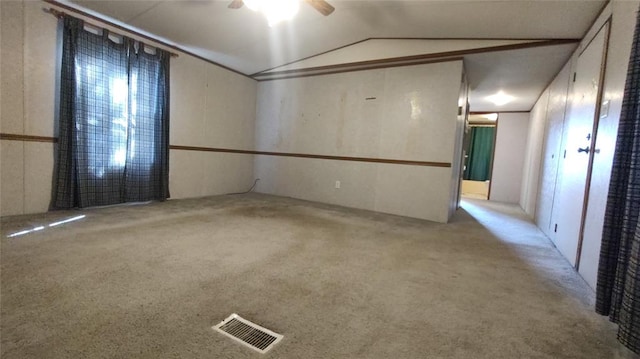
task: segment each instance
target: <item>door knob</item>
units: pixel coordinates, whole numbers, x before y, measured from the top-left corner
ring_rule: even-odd
[[[584,153],[588,154],[590,151],[590,147],[588,146],[584,148],[578,148],[578,153],[584,152]]]

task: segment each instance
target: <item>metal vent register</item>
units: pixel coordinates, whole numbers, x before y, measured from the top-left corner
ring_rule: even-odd
[[[253,349],[261,353],[265,353],[283,338],[283,336],[242,318],[234,313],[220,323],[212,327],[215,330],[235,340],[240,343]]]

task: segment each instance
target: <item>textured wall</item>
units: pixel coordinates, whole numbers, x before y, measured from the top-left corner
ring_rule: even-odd
[[[490,200],[493,201],[519,204],[521,190],[526,144],[529,120],[529,113],[500,113],[498,122],[494,155],[493,169],[491,179],[491,187]]]
[[[259,84],[256,126],[256,149],[266,151],[452,163],[457,159],[454,155],[458,101],[461,83],[462,61],[449,62],[263,82]],[[451,168],[430,167],[267,156],[257,156],[255,172],[260,179],[258,190],[262,192],[444,222],[448,220],[448,212],[451,190]],[[335,181],[341,181],[341,188],[335,188]]]
[[[522,177],[522,190],[519,203],[526,213],[532,218],[535,216],[536,204],[538,189],[544,132],[546,120],[546,110],[549,97],[549,92],[547,88],[542,94],[530,113],[528,136],[524,161],[524,167]]]
[[[56,55],[56,18],[43,13],[41,2],[2,1],[0,5],[2,9],[1,34],[1,43],[2,49],[0,63],[1,79],[0,132],[6,133],[52,137],[54,133],[54,126]],[[1,145],[1,173],[0,214],[5,215],[42,212],[47,211],[51,190],[51,180],[53,165],[53,143],[8,141],[2,140]]]
[[[187,55],[182,55],[177,58],[172,58],[171,77],[171,144],[175,145],[252,150],[254,145],[254,131],[257,82]],[[253,182],[253,155],[194,151],[170,150],[170,189],[172,198],[195,197],[245,191],[250,188]]]

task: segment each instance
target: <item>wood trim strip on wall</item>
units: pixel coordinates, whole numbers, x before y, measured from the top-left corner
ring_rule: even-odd
[[[612,18],[612,15],[610,15],[601,26],[589,40],[580,50],[578,57],[582,55],[584,52],[590,45],[602,30],[604,27],[609,26]],[[597,22],[594,22],[594,26],[595,24]]]
[[[200,151],[209,152],[235,153],[242,154],[263,155],[270,156],[293,157],[300,158],[323,159],[345,161],[363,162],[393,164],[434,167],[450,168],[452,163],[442,162],[421,161],[390,159],[363,157],[339,156],[296,153],[262,151],[242,150],[222,148],[200,147],[194,146],[170,145],[170,149],[175,150]]]
[[[447,57],[456,57],[474,54],[492,52],[515,50],[539,47],[579,43],[579,40],[571,39],[551,39],[553,40],[538,41],[526,43],[503,45],[480,48],[460,50],[445,52],[417,55],[389,58],[385,59],[369,60],[349,63],[329,65],[297,69],[286,70],[263,73],[252,77],[257,80],[263,78],[268,80],[267,76],[282,76],[287,75],[302,74],[319,71],[328,71],[338,69],[343,69],[349,67],[354,67],[414,61]]]
[[[338,70],[303,74],[296,74],[285,76],[276,77],[260,79],[257,79],[258,82],[281,80],[296,78],[300,78],[335,74],[379,69],[387,68],[411,66],[418,65],[439,63],[457,61],[463,61],[464,57],[453,57],[451,58],[446,58],[422,61],[409,62],[385,64],[362,67],[351,67]]]
[[[264,73],[275,70],[279,68],[294,64],[303,61],[319,56],[335,51],[348,47],[370,40],[372,38],[367,38],[353,42],[325,51],[315,54],[298,59],[293,61],[282,64],[275,67],[270,68],[248,75],[253,78],[260,75],[264,75]]]
[[[380,163],[406,165],[434,167],[450,168],[452,163],[442,162],[420,161],[376,158],[343,156],[319,155],[314,154],[292,153],[233,149],[223,148],[201,147],[196,146],[170,145],[170,150],[181,150],[226,153],[246,154],[257,155],[275,156],[304,158],[321,159],[347,161]],[[30,142],[56,143],[58,139],[54,137],[38,136],[14,134],[0,133],[0,140],[6,140]]]
[[[595,31],[588,42],[591,42],[599,32],[605,24],[611,20],[613,15],[612,0],[607,0],[602,6],[598,13],[595,17],[592,22],[587,28],[584,33],[581,37],[581,42],[589,36],[590,32]],[[603,19],[603,24],[596,30],[594,30],[595,25],[598,23],[605,12],[609,8],[611,13]],[[584,49],[579,52],[582,53]],[[584,46],[585,48],[588,46]]]
[[[571,40],[580,41],[582,38],[569,38],[571,37],[563,38],[548,37],[544,38],[529,38],[507,37],[440,37],[371,37],[366,40],[449,40],[458,40],[481,41],[485,40],[488,41],[525,41],[529,42],[538,41],[561,40]]]
[[[473,115],[482,115],[493,114],[508,113],[510,114],[515,113],[529,113],[532,111],[527,111],[521,110],[519,111],[481,111],[471,112],[468,114]]]
[[[59,140],[54,137],[28,135],[16,134],[0,133],[0,140],[10,140],[14,141],[33,142],[55,143]]]
[[[436,40],[441,41],[462,40],[475,41],[479,40],[496,41],[517,41],[536,42],[556,40],[572,40],[576,42],[582,41],[581,39],[567,38],[568,39],[546,38],[472,38],[474,37],[466,38],[459,37],[449,38],[413,37],[370,37],[364,39],[343,45],[336,48],[302,58],[280,65],[257,72],[250,75],[252,77],[257,77],[261,75],[265,75],[269,72],[274,70],[319,56],[370,40],[414,40],[423,41]]]

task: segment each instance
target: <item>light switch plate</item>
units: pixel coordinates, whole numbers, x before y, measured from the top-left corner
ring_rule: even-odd
[[[600,111],[600,118],[602,119],[608,117],[608,115],[610,104],[610,100],[607,100],[603,102],[602,103]]]

